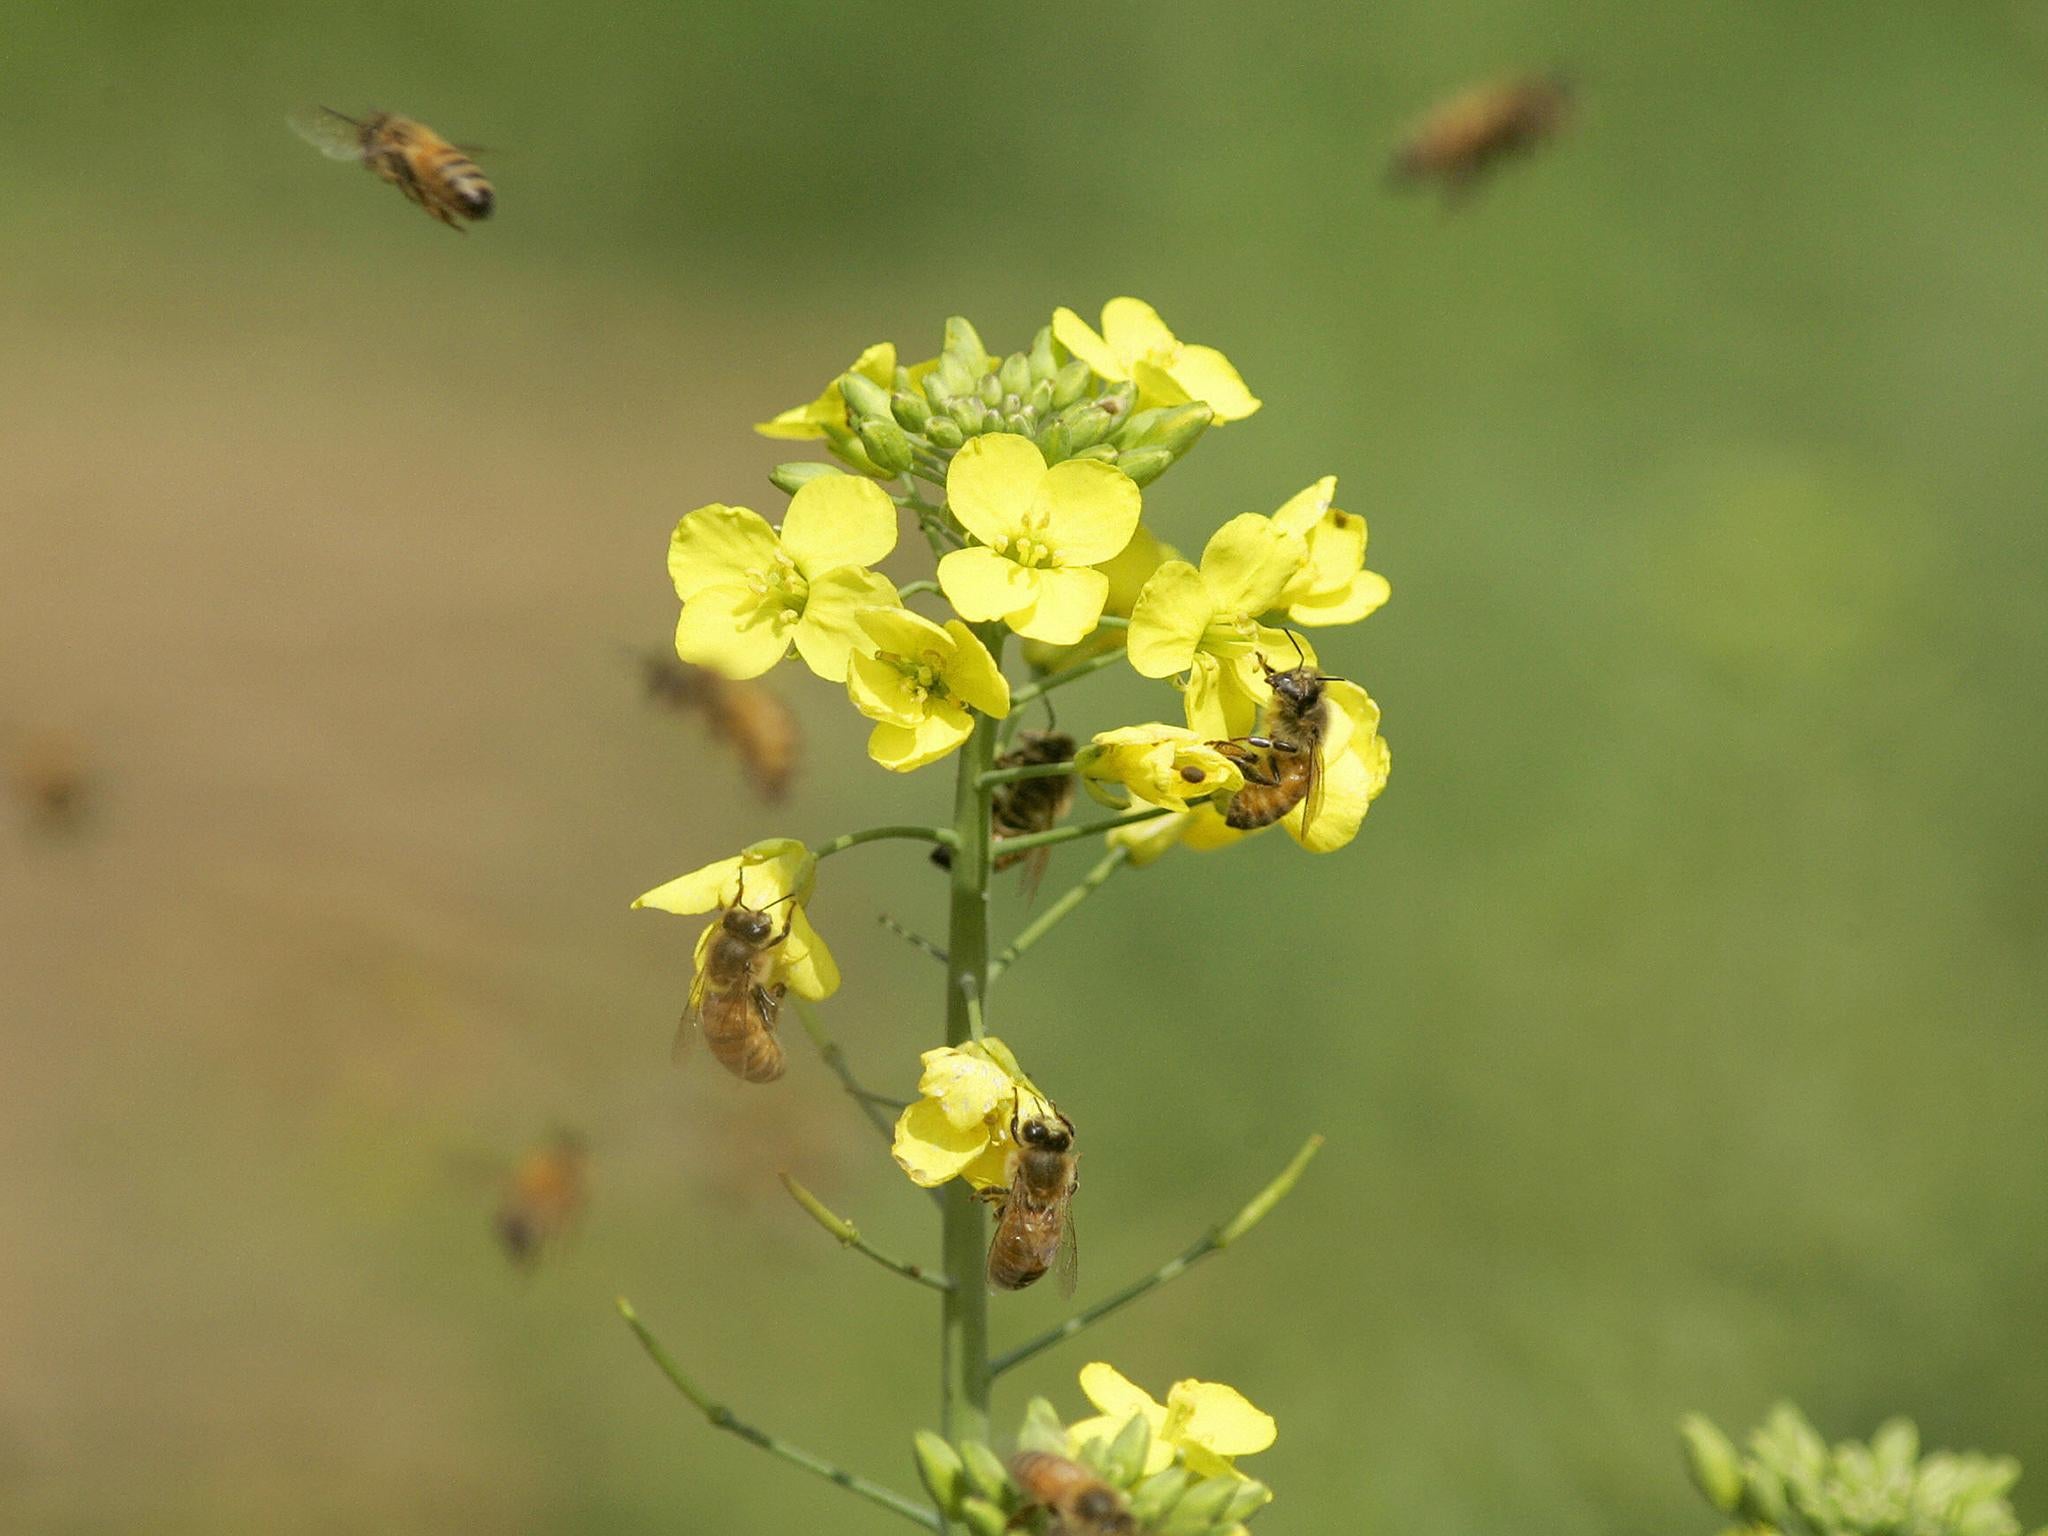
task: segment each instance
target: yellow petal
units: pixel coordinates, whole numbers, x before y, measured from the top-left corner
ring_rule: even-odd
[[[1116,1416],[1104,1414],[1077,1421],[1066,1428],[1070,1455],[1078,1457],[1091,1439],[1099,1439],[1111,1443],[1135,1415]],[[1139,1476],[1152,1476],[1167,1469],[1175,1461],[1175,1446],[1155,1436],[1148,1437],[1146,1459]]]
[[[858,711],[868,718],[909,728],[915,726],[926,714],[926,702],[914,693],[909,679],[893,664],[876,656],[856,651],[850,654],[846,681],[850,699]]]
[[[1135,1415],[1143,1417],[1156,1433],[1166,1422],[1167,1409],[1108,1364],[1097,1361],[1084,1366],[1079,1374],[1079,1384],[1083,1393],[1100,1412],[1121,1423]]]
[[[1041,569],[1032,573],[1036,577],[1037,599],[1025,609],[1004,615],[1013,630],[1021,636],[1057,645],[1073,645],[1088,635],[1096,626],[1108,596],[1109,580],[1102,572],[1090,568]]]
[[[892,1156],[913,1182],[923,1187],[936,1187],[959,1175],[987,1150],[988,1136],[986,1126],[960,1127],[953,1124],[936,1101],[921,1098],[906,1108],[896,1124],[892,1144]]]
[[[631,905],[636,909],[650,908],[680,915],[693,915],[709,911],[728,904],[724,892],[729,891],[743,861],[739,855],[708,865],[664,883],[636,898]]]
[[[939,1103],[948,1120],[958,1128],[987,1127],[998,1121],[1006,1121],[1016,1093],[1014,1077],[985,1055],[958,1048],[943,1047],[924,1052],[920,1059],[923,1067],[917,1086],[921,1096]]]
[[[893,388],[898,351],[893,343],[881,342],[867,346],[847,371],[858,374],[883,388]]]
[[[1223,813],[1212,803],[1204,803],[1192,811],[1181,835],[1181,845],[1195,852],[1205,852],[1227,847],[1255,834],[1228,826]]]
[[[835,385],[828,394],[804,405],[786,409],[767,421],[756,423],[754,429],[759,435],[780,440],[802,440],[823,438],[825,434],[820,415],[821,409],[829,410],[832,401],[840,398]]]
[[[971,438],[953,458],[947,477],[947,500],[963,527],[984,545],[999,546],[1025,532],[1025,516],[1037,505],[1047,469],[1042,453],[1030,439],[1012,433],[995,433]]]
[[[778,547],[775,534],[764,519],[749,509],[712,503],[684,515],[671,535],[667,565],[677,593],[685,601],[705,587],[743,582],[750,571],[763,569],[773,564]]]
[[[1185,1380],[1174,1383],[1167,1400],[1168,1432],[1184,1444],[1199,1446],[1220,1456],[1232,1457],[1257,1453],[1270,1447],[1278,1436],[1275,1420],[1256,1408],[1236,1390],[1224,1384]]]
[[[834,683],[845,681],[850,653],[865,644],[866,638],[856,619],[861,608],[901,604],[893,584],[881,574],[852,566],[842,566],[811,580],[802,616],[792,634],[798,653],[815,674]]]
[[[937,577],[943,593],[961,615],[972,622],[988,622],[1005,618],[1010,614],[1028,610],[1035,601],[1039,585],[1039,574],[990,549],[978,545],[949,552],[938,562]]]
[[[942,669],[941,675],[947,689],[957,699],[994,718],[1006,717],[1010,707],[1009,687],[993,656],[979,638],[959,619],[947,620],[944,627],[955,646],[953,656]]]
[[[895,548],[898,529],[898,510],[888,494],[872,480],[834,472],[803,483],[793,496],[781,529],[781,546],[804,575],[813,580],[838,566],[872,566]]]
[[[1284,588],[1307,563],[1307,541],[1298,534],[1282,533],[1267,516],[1249,512],[1230,519],[1210,539],[1202,556],[1201,573],[1218,613],[1260,615],[1274,606]]]
[[[1288,608],[1288,616],[1297,623],[1308,626],[1331,626],[1358,622],[1385,604],[1391,595],[1389,582],[1377,573],[1361,570],[1343,586],[1333,591],[1297,600]]]
[[[750,845],[738,855],[714,862],[650,890],[634,901],[634,908],[649,907],[682,915],[693,915],[732,905],[744,898],[748,906],[763,907],[793,892],[800,902],[809,899],[817,864],[806,845],[795,839],[774,837]]]
[[[1114,382],[1128,379],[1130,375],[1128,367],[1103,338],[1071,309],[1062,307],[1055,310],[1052,322],[1054,338],[1076,358],[1086,363],[1093,372],[1102,379]]]
[[[1141,869],[1155,861],[1179,843],[1190,821],[1187,813],[1177,813],[1109,830],[1105,839],[1111,847],[1122,847],[1128,851],[1130,864]]]
[[[1045,515],[1044,530],[1038,537],[1051,546],[1061,565],[1092,566],[1111,560],[1130,543],[1141,514],[1141,493],[1135,482],[1119,468],[1093,460],[1068,460],[1043,472],[1039,506]]]
[[[1220,351],[1207,346],[1184,345],[1169,366],[1174,381],[1191,399],[1203,401],[1213,408],[1217,424],[1241,420],[1258,411],[1262,402],[1252,394],[1235,368]]]
[[[898,604],[894,606],[873,606],[856,612],[856,622],[875,648],[899,656],[916,658],[929,650],[942,663],[950,658],[956,641],[939,624]]]
[[[806,912],[799,906],[790,921],[790,931],[783,947],[784,974],[790,989],[810,1000],[820,1000],[829,996],[839,988],[841,978],[833,956],[810,922]],[[751,884],[748,893],[749,904],[754,904]]]
[[[1132,667],[1144,677],[1167,677],[1187,669],[1214,614],[1215,605],[1200,573],[1185,561],[1169,560],[1162,564],[1147,581],[1134,606],[1127,635],[1127,647]]]
[[[1140,359],[1132,365],[1132,379],[1138,388],[1137,408],[1141,410],[1173,407],[1189,403],[1190,397],[1160,360]]]
[[[876,725],[870,736],[867,750],[873,760],[892,771],[908,772],[938,760],[957,748],[971,732],[971,722],[965,710],[948,702],[939,701],[929,715],[911,727],[885,723]]]
[[[1167,352],[1176,346],[1176,339],[1152,306],[1139,299],[1125,296],[1112,299],[1105,304],[1102,314],[1103,335],[1107,345],[1121,358],[1129,362],[1151,354]]]
[[[678,619],[674,645],[681,660],[710,668],[732,679],[754,678],[770,670],[785,657],[799,617],[741,584],[702,588],[686,600]]]
[[[1242,773],[1235,764],[1196,733],[1159,722],[1101,732],[1075,756],[1075,769],[1085,780],[1122,783],[1136,800],[1180,812],[1192,802],[1242,787]]]
[[[1324,518],[1334,499],[1337,481],[1335,476],[1324,476],[1293,496],[1272,514],[1272,522],[1283,532],[1295,533],[1307,537]]]
[[[1254,734],[1260,721],[1262,699],[1270,692],[1261,680],[1255,693],[1249,679],[1258,675],[1250,655],[1225,662],[1204,651],[1193,659],[1182,691],[1188,728],[1206,739],[1232,739]]]
[[[834,378],[816,398],[806,404],[782,411],[769,421],[756,424],[755,431],[761,435],[779,439],[814,439],[826,436],[826,424],[845,427],[848,412],[837,381],[842,375]],[[860,374],[887,388],[893,383],[896,353],[893,343],[884,342],[870,345],[847,371]]]

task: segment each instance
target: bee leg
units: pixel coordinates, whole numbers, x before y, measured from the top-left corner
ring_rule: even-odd
[[[756,983],[752,989],[752,998],[766,1027],[772,1029],[776,1027],[779,1017],[780,1003],[786,991],[785,983],[777,983],[772,987],[766,987]]]

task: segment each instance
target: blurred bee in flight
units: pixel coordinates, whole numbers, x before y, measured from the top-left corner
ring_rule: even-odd
[[[1314,822],[1322,801],[1322,748],[1328,729],[1328,703],[1324,696],[1326,683],[1341,680],[1321,674],[1302,657],[1304,664],[1288,670],[1274,669],[1261,654],[1257,658],[1272,692],[1262,712],[1259,735],[1210,743],[1238,764],[1245,781],[1224,808],[1226,825],[1241,830],[1259,829],[1279,820],[1299,805],[1303,807],[1302,832]]]
[[[1449,203],[1469,193],[1485,174],[1506,158],[1530,150],[1554,136],[1567,121],[1572,96],[1568,84],[1557,75],[1532,75],[1493,81],[1471,87],[1437,104],[1414,125],[1392,160],[1389,178],[1401,183],[1437,182]]]
[[[1072,1295],[1079,1267],[1071,1204],[1078,1187],[1078,1155],[1073,1151],[1074,1131],[1071,1121],[1048,1102],[1028,1118],[1013,1113],[1007,1187],[983,1195],[997,1206],[997,1223],[985,1266],[989,1283],[1000,1290],[1020,1290],[1037,1282],[1057,1261],[1061,1295]]]
[[[785,1052],[775,1034],[785,983],[766,981],[774,958],[772,951],[787,939],[795,908],[777,933],[767,910],[744,905],[744,874],[734,905],[724,909],[709,944],[676,1037],[675,1053],[678,1058],[687,1050],[693,1026],[701,1031],[714,1058],[747,1083],[768,1083],[780,1078],[785,1068]],[[769,906],[793,900],[792,894]]]
[[[1049,1511],[1054,1519],[1047,1536],[1133,1536],[1137,1529],[1121,1493],[1087,1467],[1063,1456],[1026,1450],[1012,1457],[1008,1468],[1028,1504]]]
[[[13,792],[37,827],[53,833],[74,831],[86,815],[90,785],[81,743],[68,733],[51,731],[35,734],[20,742],[10,754],[9,777]]]
[[[495,205],[495,191],[466,151],[415,120],[391,113],[372,113],[359,121],[322,106],[295,113],[288,120],[295,132],[333,159],[360,161],[439,221],[460,232],[463,221],[488,218]]]
[[[508,1177],[492,1226],[510,1261],[528,1269],[576,1224],[588,1200],[588,1146],[578,1134],[564,1130],[522,1154]]]
[[[800,755],[802,736],[796,714],[780,696],[759,682],[730,680],[709,669],[683,663],[670,653],[651,649],[640,655],[647,696],[678,712],[696,712],[702,716],[713,735],[735,750],[751,784],[766,803],[778,803],[786,799]]]
[[[1072,809],[1076,780],[1070,773],[1014,780],[996,787],[991,798],[991,832],[995,840],[1049,831]],[[1014,746],[994,759],[995,769],[1048,766],[1072,762],[1076,743],[1063,732],[1025,730],[1019,733]],[[1034,896],[1052,851],[1048,847],[995,857],[993,868],[999,872],[1026,861],[1024,890],[1027,901]],[[943,868],[951,867],[950,850],[935,847],[931,861]]]

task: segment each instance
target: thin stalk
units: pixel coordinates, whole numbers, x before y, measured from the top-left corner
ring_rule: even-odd
[[[985,788],[1022,780],[1050,777],[1069,776],[1075,771],[1071,761],[1047,764],[1036,764],[1007,768],[998,768],[982,775],[980,779],[981,786]]]
[[[1126,652],[1120,647],[1073,664],[1014,690],[1012,694],[1012,707],[1025,703],[1055,689],[1104,669],[1123,659]]]
[[[886,825],[841,835],[812,850],[814,857],[821,860],[861,844],[875,841],[893,839],[916,840],[949,847],[953,846],[955,835],[953,829],[918,825]]]
[[[826,1065],[839,1079],[845,1091],[869,1121],[885,1139],[893,1141],[894,1131],[893,1122],[882,1106],[890,1101],[864,1087],[854,1075],[841,1047],[826,1032],[806,1000],[791,994],[789,999],[803,1028]]]
[[[1211,1230],[1176,1258],[1102,1301],[1080,1311],[1056,1327],[997,1357],[990,1365],[991,1374],[1000,1375],[1078,1333],[1180,1275],[1200,1261],[1227,1248],[1262,1220],[1292,1189],[1323,1143],[1322,1135],[1312,1135],[1280,1174],[1228,1221]]]
[[[1038,847],[1049,846],[1090,836],[1175,813],[1166,808],[1146,806],[1124,812],[1116,816],[1087,823],[1059,827],[1047,831],[1002,839],[1001,850],[1005,855],[1024,852]]]
[[[1110,850],[1085,876],[1035,919],[990,963],[989,972],[991,982],[1001,975],[1027,950],[1074,910],[1128,862],[1130,854],[1128,848],[1116,847]]]
[[[897,589],[899,597],[905,598],[921,594],[938,594],[941,590],[937,582],[931,579],[917,579],[903,585]]]
[[[863,1239],[853,1223],[835,1214],[786,1171],[779,1176],[791,1197],[822,1227],[845,1247],[858,1251],[883,1267],[917,1283],[942,1292],[952,1290],[952,1284],[947,1278],[929,1273],[916,1264],[896,1259],[881,1252]]]
[[[623,1296],[616,1301],[620,1313],[654,1363],[686,1399],[701,1412],[712,1426],[726,1431],[766,1451],[831,1482],[857,1496],[931,1531],[943,1531],[943,1522],[933,1512],[901,1494],[858,1475],[737,1418],[730,1409],[709,1399],[682,1371],[657,1338],[644,1325],[629,1302]]]

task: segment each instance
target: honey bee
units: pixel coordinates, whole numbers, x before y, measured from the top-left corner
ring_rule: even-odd
[[[1413,128],[1393,158],[1389,176],[1398,182],[1438,181],[1449,200],[1465,194],[1501,160],[1533,148],[1562,129],[1570,108],[1570,90],[1565,80],[1553,75],[1531,75],[1489,82],[1468,88],[1433,107]]]
[[[1306,832],[1321,807],[1323,780],[1321,754],[1328,727],[1327,683],[1340,680],[1319,673],[1313,665],[1304,664],[1288,670],[1274,669],[1261,654],[1257,659],[1272,690],[1262,715],[1260,735],[1210,743],[1239,765],[1246,783],[1231,796],[1224,813],[1227,826],[1246,831],[1271,825],[1299,805],[1303,806],[1302,830]]]
[[[998,786],[991,798],[991,832],[996,840],[1050,830],[1072,807],[1075,779],[1069,774],[1017,780]],[[1020,731],[1016,746],[994,758],[995,769],[1070,763],[1076,746],[1072,738],[1061,731]],[[1027,900],[1034,895],[1052,851],[1047,847],[995,857],[993,868],[1001,872],[1023,861],[1027,864],[1024,887]],[[943,868],[951,868],[950,850],[935,848],[931,860]]]
[[[460,232],[463,220],[487,219],[495,206],[495,191],[468,154],[416,120],[390,113],[372,113],[359,121],[322,106],[296,113],[288,120],[294,131],[330,158],[359,161],[439,221]]]
[[[1073,1151],[1074,1129],[1067,1117],[1047,1102],[1040,1111],[1024,1119],[1013,1113],[1007,1187],[986,1195],[997,1207],[997,1222],[986,1265],[989,1284],[1001,1290],[1020,1290],[1038,1282],[1057,1259],[1061,1294],[1072,1295],[1079,1261],[1070,1204],[1078,1188],[1077,1154]]]
[[[1119,1491],[1081,1463],[1052,1453],[1024,1451],[1012,1457],[1008,1469],[1029,1504],[1051,1511],[1055,1519],[1046,1536],[1134,1536],[1137,1528]]]
[[[733,905],[723,910],[678,1030],[675,1051],[679,1057],[687,1047],[693,1024],[700,1029],[714,1058],[747,1083],[768,1083],[780,1077],[785,1069],[785,1051],[774,1033],[786,988],[783,982],[766,983],[775,949],[787,939],[795,908],[776,933],[767,909],[745,906],[743,885]]]
[[[560,1131],[547,1141],[528,1150],[518,1160],[508,1177],[492,1226],[510,1260],[527,1268],[537,1262],[544,1250],[566,1233],[580,1217],[588,1198],[588,1149],[583,1139],[572,1131]]]
[[[77,739],[66,733],[48,732],[31,737],[12,753],[11,776],[13,789],[35,824],[54,833],[74,829],[84,817],[90,795],[90,779],[85,766],[83,750]]]
[[[803,736],[795,713],[780,696],[758,682],[729,680],[708,669],[685,664],[666,652],[650,651],[641,656],[645,686],[650,697],[678,711],[700,712],[713,733],[734,749],[762,800],[777,804],[786,798],[798,761]]]

